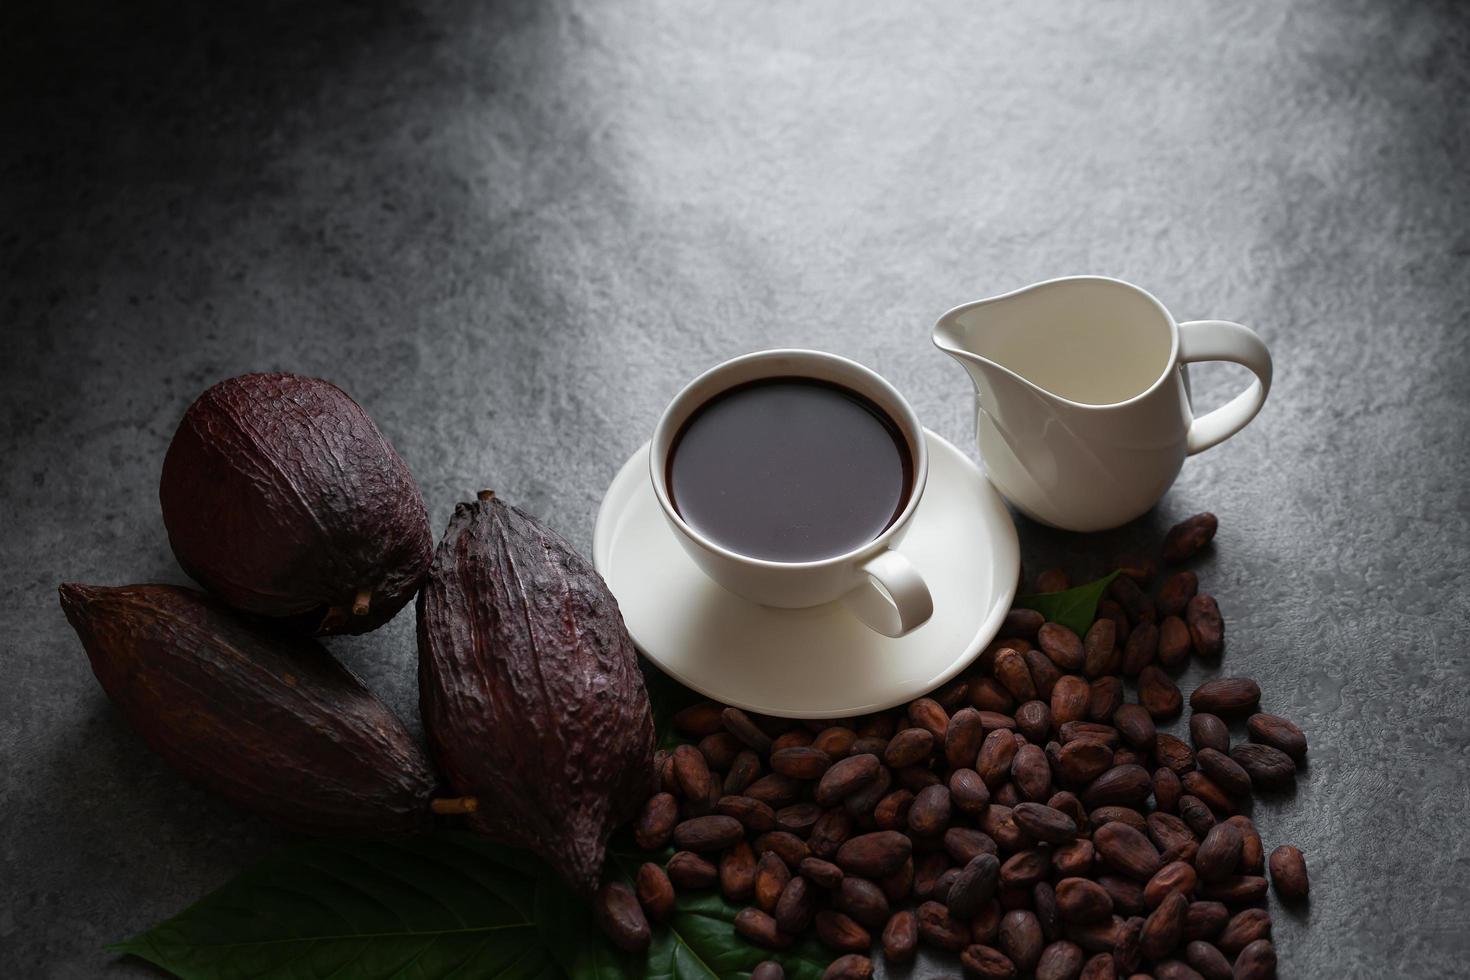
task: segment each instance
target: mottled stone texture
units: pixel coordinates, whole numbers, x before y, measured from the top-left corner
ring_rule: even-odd
[[[0,634],[3,854],[0,974],[70,978],[151,975],[137,964],[113,964],[100,947],[172,913],[280,841],[282,835],[185,785],[142,747],[106,703],[56,602],[57,582],[179,581],[158,514],[157,479],[166,443],[186,404],[213,380],[247,370],[288,369],[333,378],[366,406],[423,484],[437,535],[455,502],[488,485],[588,547],[600,493],[682,380],[722,357],[766,345],[813,345],[853,356],[887,374],[939,433],[970,446],[967,378],[927,342],[930,323],[947,306],[1055,275],[1098,271],[1146,284],[1182,317],[1230,317],[1257,327],[1277,356],[1276,393],[1245,434],[1193,461],[1156,513],[1119,532],[1082,539],[1020,522],[1028,565],[1101,569],[1104,555],[1151,543],[1180,515],[1213,508],[1222,531],[1199,571],[1230,624],[1226,669],[1260,678],[1268,707],[1296,719],[1312,738],[1311,766],[1292,798],[1255,808],[1266,844],[1299,843],[1313,872],[1311,911],[1275,913],[1283,976],[1450,976],[1465,968],[1470,787],[1470,497],[1470,339],[1468,27],[1455,2],[894,3],[431,3],[83,4],[63,1],[0,11]],[[411,616],[367,637],[334,639],[330,646],[416,726]],[[1209,367],[1195,373],[1197,394],[1212,405],[1243,381],[1239,370]]]

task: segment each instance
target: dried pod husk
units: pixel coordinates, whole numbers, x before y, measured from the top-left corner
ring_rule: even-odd
[[[472,829],[538,853],[578,892],[588,895],[595,891],[609,833],[637,812],[649,793],[654,734],[651,712],[635,652],[615,602],[598,573],[557,534],[487,491],[477,501],[457,506],[418,600],[420,706],[434,756],[455,794],[475,797],[487,803],[469,817]]]
[[[305,634],[365,633],[387,622],[413,597],[429,565],[434,544],[422,494],[405,464],[362,407],[328,381],[289,374],[249,374],[223,381],[206,390],[187,410],[166,453],[159,489],[164,522],[174,554],[189,575],[229,605],[249,613],[278,620],[288,630]]]
[[[61,607],[82,641],[99,682],[126,719],[150,747],[187,778],[240,806],[296,830],[313,834],[408,835],[428,828],[435,778],[425,754],[397,717],[315,641],[268,632],[201,592],[164,584],[110,588],[68,584],[60,587]]]

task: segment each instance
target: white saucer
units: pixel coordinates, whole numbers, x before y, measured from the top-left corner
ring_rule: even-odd
[[[594,538],[594,564],[610,586],[637,647],[656,665],[684,685],[723,703],[770,715],[816,719],[854,716],[898,705],[945,683],[968,665],[995,636],[1015,594],[1020,561],[1016,531],[1006,507],[979,468],[943,438],[926,429],[931,464],[925,493],[899,549],[919,568],[934,598],[932,619],[902,639],[885,638],[862,625],[839,603],[799,610],[766,608],[736,596],[710,580],[684,552],[661,512],[650,483],[646,443],[628,460],[610,485],[599,512]]]

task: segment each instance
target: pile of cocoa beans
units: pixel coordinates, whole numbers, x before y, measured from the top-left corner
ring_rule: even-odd
[[[599,894],[599,919],[614,942],[631,951],[648,945],[651,926],[671,916],[677,891],[719,888],[730,903],[743,904],[733,928],[751,943],[779,951],[810,931],[835,957],[825,978],[871,977],[874,939],[890,964],[910,962],[920,944],[956,955],[966,975],[983,978],[1266,978],[1276,975],[1265,871],[1283,902],[1305,900],[1309,886],[1302,853],[1287,845],[1267,856],[1253,820],[1239,812],[1254,794],[1289,786],[1306,751],[1306,737],[1290,720],[1257,712],[1260,688],[1246,677],[1220,677],[1190,694],[1189,742],[1155,728],[1181,714],[1185,699],[1169,675],[1193,655],[1212,665],[1223,655],[1224,625],[1217,605],[1189,570],[1173,571],[1151,595],[1155,562],[1125,559],[1083,637],[1029,609],[1016,608],[968,676],[904,707],[842,722],[804,722],[762,717],[706,701],[687,708],[672,719],[676,730],[693,741],[657,756],[661,791],[649,799],[634,827],[637,844],[648,851],[676,850],[665,863],[644,863],[633,888],[609,883]],[[1182,564],[1213,538],[1217,519],[1202,513],[1171,529],[1162,549],[1166,565]],[[1049,570],[1037,578],[1037,592],[1063,591],[1071,584],[1063,571]],[[754,971],[754,980],[780,980],[780,964],[767,960]],[[1232,743],[1226,719],[1244,719],[1249,740]],[[1125,678],[1136,685],[1137,704],[1125,700]]]

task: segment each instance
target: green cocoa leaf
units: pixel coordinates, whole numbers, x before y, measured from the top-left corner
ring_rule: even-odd
[[[1015,601],[1014,606],[1036,610],[1044,615],[1047,621],[1066,626],[1079,636],[1085,635],[1095,619],[1097,606],[1110,583],[1121,572],[1115,571],[1097,580],[1060,592],[1036,594],[1019,598]]]
[[[630,955],[611,947],[596,926],[591,910],[533,856],[464,832],[448,832],[395,842],[316,841],[285,847],[173,918],[110,949],[143,958],[186,980],[311,980],[327,976],[365,980],[513,980],[569,977],[573,980],[739,980],[763,959],[778,958],[795,980],[818,980],[830,957],[809,941],[777,955],[757,948],[734,934],[732,923],[739,908],[725,903],[717,891],[681,895],[671,923],[653,926],[653,942],[646,954]],[[607,874],[631,881],[644,860],[666,861],[669,852],[653,855],[620,849],[609,851]]]

